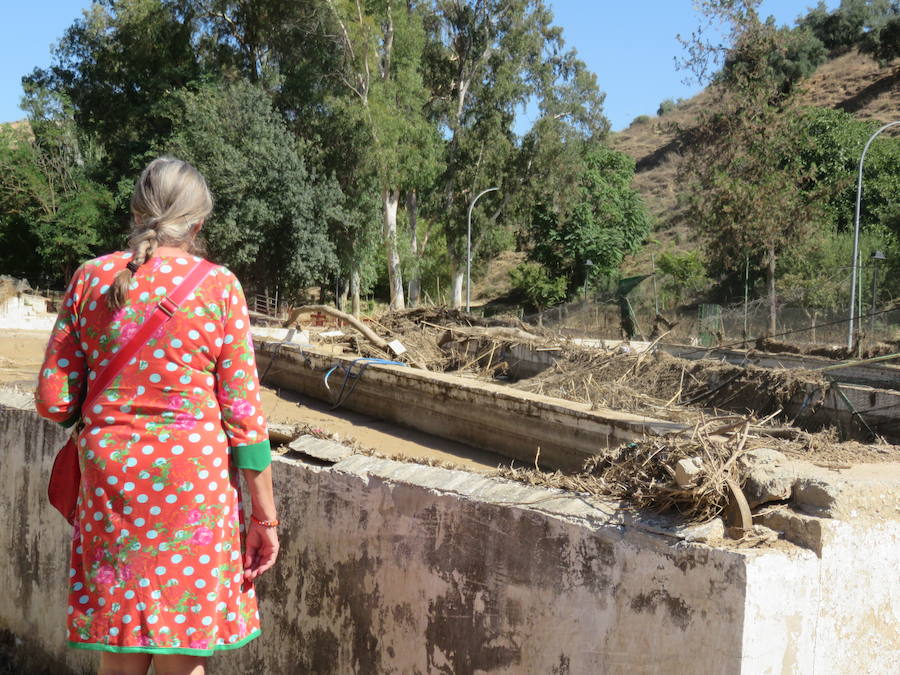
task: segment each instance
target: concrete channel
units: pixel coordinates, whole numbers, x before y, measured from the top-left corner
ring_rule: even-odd
[[[500,385],[406,367],[368,363],[351,357],[325,355],[297,345],[255,340],[258,368],[266,384],[285,388],[396,424],[491,451],[532,466],[538,456],[542,468],[572,470],[580,469],[586,459],[602,448],[612,447],[650,435],[682,430],[685,426],[642,416],[610,410],[596,410],[587,405],[519,391]],[[325,376],[331,373],[326,387]]]

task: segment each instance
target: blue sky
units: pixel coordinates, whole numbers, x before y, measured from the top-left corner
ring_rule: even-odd
[[[686,85],[682,82],[687,74],[675,68],[674,58],[682,53],[675,34],[689,35],[700,22],[689,0],[548,0],[569,46],[575,47],[584,61],[597,75],[601,89],[606,92],[605,109],[615,131],[625,127],[639,114],[655,114],[660,102],[667,98],[688,98],[699,90],[697,85]],[[84,0],[28,0],[8,4],[4,9],[4,21],[0,27],[0,121],[13,121],[25,116],[17,106],[22,94],[20,80],[36,66],[45,67],[51,63],[50,47],[90,3]],[[779,24],[793,25],[795,19],[816,4],[816,0],[764,0],[761,10],[762,16],[773,15]],[[833,9],[839,0],[827,0],[826,4]]]

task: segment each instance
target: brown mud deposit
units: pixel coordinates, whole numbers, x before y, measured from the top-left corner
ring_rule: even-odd
[[[38,371],[43,360],[45,349],[49,336],[45,331],[3,330],[0,334],[0,384],[18,386],[30,391],[36,384]]]

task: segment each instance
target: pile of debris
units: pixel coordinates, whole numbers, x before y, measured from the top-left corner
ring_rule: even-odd
[[[538,456],[533,467],[511,466],[499,469],[497,475],[531,485],[576,491],[615,499],[633,507],[659,513],[677,513],[688,523],[706,522],[725,513],[736,538],[752,526],[750,509],[766,504],[790,500],[797,475],[795,464],[799,461],[830,469],[849,468],[851,463],[896,461],[896,447],[887,444],[867,445],[852,442],[840,443],[828,432],[812,434],[790,429],[792,437],[786,439],[783,428],[767,428],[768,419],[757,421],[749,416],[702,418],[684,432],[647,438],[602,451],[587,460],[578,473],[551,472],[540,470]]]
[[[537,376],[514,384],[518,389],[588,404],[595,408],[602,407],[650,415],[660,419],[689,423],[697,419],[702,410],[733,409],[738,401],[745,411],[763,416],[782,411],[790,401],[802,393],[807,397],[805,409],[812,413],[825,396],[831,383],[820,373],[803,370],[768,369],[749,365],[734,365],[712,360],[688,360],[674,357],[662,351],[630,352],[566,347],[558,353],[553,366]]]

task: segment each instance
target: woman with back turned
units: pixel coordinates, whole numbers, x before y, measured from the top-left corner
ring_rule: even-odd
[[[71,647],[102,651],[100,673],[146,674],[152,660],[156,674],[203,674],[206,657],[216,651],[238,648],[261,634],[253,580],[274,564],[278,549],[268,441],[244,295],[236,277],[224,267],[210,265],[205,277],[162,327],[148,339],[102,392],[93,392],[89,410],[79,406],[95,378],[150,317],[201,260],[198,234],[213,205],[204,179],[190,164],[169,157],[151,161],[138,179],[131,204],[133,220],[130,250],[106,255],[82,264],[69,284],[41,371],[36,399],[39,413],[68,427],[75,424],[82,473],[69,573],[68,638]],[[253,502],[250,521],[245,529],[237,471],[241,469]]]

